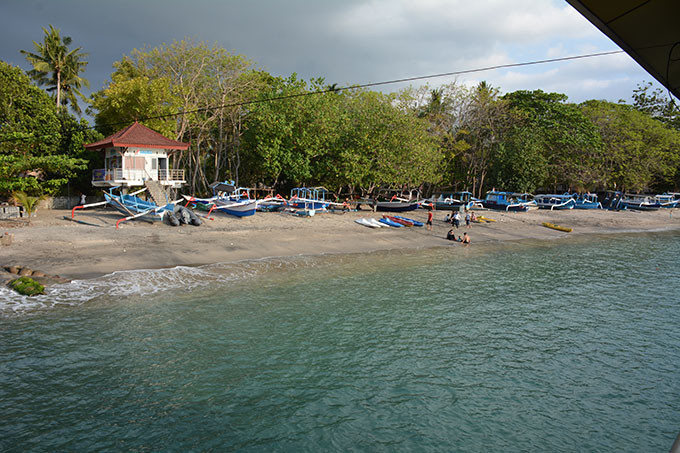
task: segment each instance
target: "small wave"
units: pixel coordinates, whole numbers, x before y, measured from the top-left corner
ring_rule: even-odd
[[[6,287],[0,287],[0,316],[9,316],[62,306],[76,306],[105,297],[119,299],[141,295],[150,296],[181,290],[190,291],[247,281],[261,276],[283,276],[300,269],[318,265],[323,260],[313,257],[295,257],[293,258],[271,258],[243,261],[235,263],[219,263],[196,267],[179,266],[172,268],[117,271],[98,278],[83,280],[74,280],[69,283],[52,285],[46,288],[46,295],[29,297],[20,295]]]

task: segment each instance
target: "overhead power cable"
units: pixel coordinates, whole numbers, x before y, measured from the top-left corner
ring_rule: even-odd
[[[603,52],[541,60],[536,60],[528,62],[512,63],[465,70],[396,79],[385,81],[353,85],[342,87],[333,87],[326,89],[309,92],[278,96],[268,98],[245,101],[227,104],[223,104],[219,106],[207,107],[191,110],[145,118],[144,120],[167,118],[187,114],[198,113],[232,107],[250,105],[315,95],[350,90],[388,85],[423,80],[489,71],[494,70],[543,64],[589,58],[625,53],[621,50]],[[115,124],[107,124],[110,126]]]
[[[189,110],[137,119],[138,121],[142,121],[175,117],[183,115],[210,111],[233,107],[260,104],[270,102],[342,91],[382,86],[394,84],[469,74],[496,70],[568,61],[605,56],[623,53],[625,52],[621,50],[610,51],[547,59],[516,63],[510,63],[477,68],[420,76],[409,77],[376,82],[339,87],[334,86],[327,89],[251,100]],[[129,123],[107,123],[106,126],[116,126]],[[95,129],[95,125],[80,129],[82,130]],[[0,139],[0,141],[14,141],[15,139]]]

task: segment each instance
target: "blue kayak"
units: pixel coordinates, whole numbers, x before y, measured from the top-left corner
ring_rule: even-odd
[[[425,224],[421,222],[416,220],[400,216],[393,216],[399,219],[404,220],[410,222],[415,226],[421,227]]]
[[[399,228],[404,226],[389,219],[385,218],[382,218],[378,220],[378,221],[384,224],[392,227],[396,227]]]

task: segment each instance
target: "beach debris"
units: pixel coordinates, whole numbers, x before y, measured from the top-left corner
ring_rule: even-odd
[[[9,233],[10,232],[4,232],[4,233],[0,238],[0,244],[4,246],[9,246],[11,245],[13,241],[14,235]]]

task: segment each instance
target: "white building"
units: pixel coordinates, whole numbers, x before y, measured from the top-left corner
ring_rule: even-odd
[[[147,180],[157,181],[162,187],[179,188],[185,183],[184,170],[170,168],[169,157],[173,151],[189,149],[189,144],[169,139],[137,122],[124,129],[100,141],[85,145],[87,150],[103,150],[105,154],[105,168],[93,170],[92,184],[97,187],[114,187],[119,186],[124,189],[131,187],[144,185]]]

